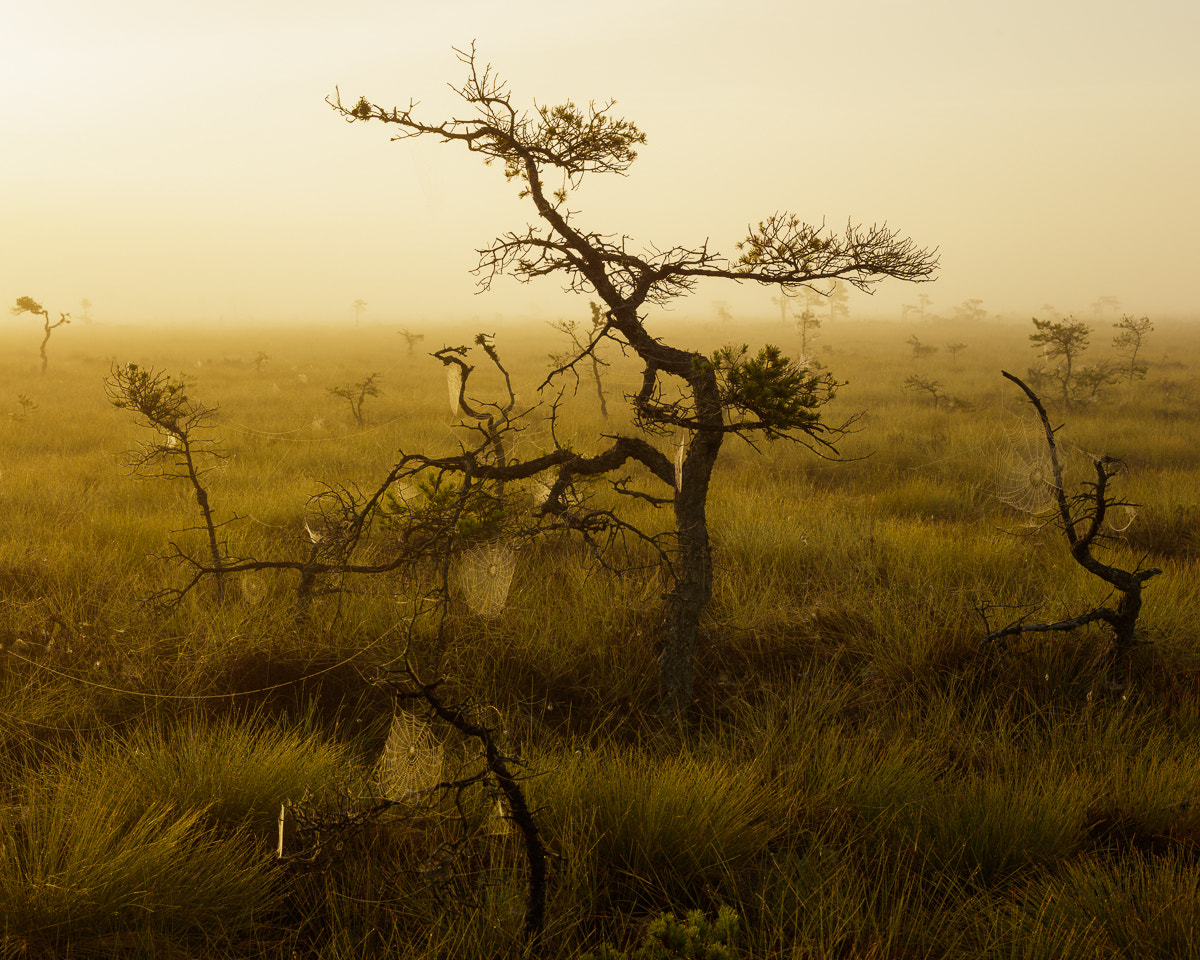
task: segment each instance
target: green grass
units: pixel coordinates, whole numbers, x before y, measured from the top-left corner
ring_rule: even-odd
[[[1022,399],[998,374],[1033,362],[1023,327],[921,328],[923,343],[969,342],[962,356],[910,360],[907,327],[852,322],[821,328],[821,359],[846,381],[829,419],[865,413],[836,463],[783,443],[725,445],[710,496],[716,591],[702,628],[694,709],[683,726],[655,714],[661,576],[599,568],[577,544],[557,539],[521,548],[504,613],[484,621],[455,593],[442,657],[448,698],[471,701],[502,731],[505,752],[527,759],[525,784],[551,855],[544,956],[578,957],[605,944],[632,953],[660,914],[733,908],[740,918],[734,957],[1060,957],[1193,956],[1199,942],[1195,913],[1200,815],[1200,584],[1193,370],[1200,352],[1186,327],[1154,331],[1148,380],[1116,389],[1106,404],[1052,413],[1077,477],[1086,451],[1125,458],[1118,491],[1136,505],[1105,557],[1128,568],[1154,565],[1128,689],[1105,684],[1103,630],[1024,636],[1002,653],[981,646],[986,630],[1018,618],[1057,620],[1106,601],[1106,591],[1071,561],[1061,535],[1003,502],[1039,436]],[[316,863],[273,859],[280,805],[333,825],[380,799],[372,774],[395,707],[385,679],[405,658],[428,655],[427,634],[407,629],[431,580],[400,575],[329,582],[304,623],[293,618],[294,572],[239,578],[223,606],[203,587],[169,610],[144,601],[186,574],[157,555],[205,549],[194,499],[178,481],[132,478],[123,458],[143,433],[103,398],[110,361],[132,361],[195,377],[194,395],[221,408],[213,435],[228,457],[207,479],[231,554],[272,559],[306,554],[305,504],[326,482],[371,490],[403,451],[457,451],[442,368],[386,329],[147,331],[75,325],[53,339],[49,374],[37,374],[36,342],[9,328],[0,339],[0,808],[2,953],[35,956],[489,957],[520,954],[525,868],[515,837],[495,830],[495,798],[477,790],[410,800],[344,830]],[[586,387],[567,400],[557,434],[582,449],[630,424],[618,394],[636,389],[639,368],[613,354],[606,423]],[[545,374],[548,333],[498,330],[497,342],[525,402]],[[362,429],[326,388],[383,374]],[[902,387],[911,372],[938,380],[970,409],[937,408]],[[438,724],[450,778],[478,770],[476,749]],[[534,416],[516,443],[517,456],[549,448],[549,428]],[[656,531],[670,518],[630,501],[625,514]],[[428,331],[427,349],[472,339],[466,328]],[[696,325],[693,346],[711,352],[727,335]],[[739,340],[780,339],[775,327],[735,332]],[[259,375],[249,362],[260,350],[272,355]],[[620,502],[596,484],[598,502]],[[673,457],[675,437],[655,440]]]

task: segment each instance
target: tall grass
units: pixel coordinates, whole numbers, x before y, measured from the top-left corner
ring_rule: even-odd
[[[553,857],[545,956],[576,957],[603,942],[632,948],[659,912],[732,906],[743,919],[737,950],[750,957],[1024,957],[1189,956],[1196,952],[1194,867],[1200,835],[1200,673],[1194,489],[1200,480],[1188,383],[1200,356],[1188,331],[1163,329],[1147,381],[1118,389],[1107,404],[1054,413],[1077,450],[1125,457],[1119,492],[1138,505],[1110,549],[1116,563],[1164,568],[1147,587],[1132,685],[1117,692],[1101,684],[1104,631],[1030,636],[1002,651],[981,646],[987,623],[1067,617],[1104,600],[1056,531],[1003,501],[1027,412],[998,375],[1032,362],[1024,328],[922,329],[922,342],[969,341],[960,359],[909,360],[905,328],[849,323],[821,329],[822,359],[846,380],[829,418],[866,412],[835,463],[783,444],[726,445],[711,490],[716,592],[703,627],[694,713],[680,729],[653,714],[663,581],[636,544],[609,570],[563,539],[518,549],[511,593],[500,617],[483,619],[455,594],[441,663],[452,697],[488,706],[504,731],[504,750],[528,759],[526,787]],[[405,804],[345,835],[338,856],[307,872],[272,862],[280,804],[301,799],[351,817],[378,799],[385,782],[371,779],[395,706],[378,679],[431,643],[426,622],[408,630],[427,583],[396,578],[330,580],[304,624],[291,617],[294,577],[266,575],[239,582],[221,607],[202,589],[171,610],[143,603],[184,572],[156,558],[172,540],[188,551],[201,547],[187,491],[130,477],[121,455],[143,438],[102,396],[111,359],[192,374],[196,396],[222,408],[215,437],[230,457],[207,481],[231,554],[274,558],[304,551],[304,504],[325,482],[371,490],[402,450],[457,451],[441,366],[408,352],[394,331],[141,331],[79,326],[44,379],[19,336],[0,335],[0,414],[0,445],[0,844],[0,911],[6,952],[48,955],[361,956],[519,956],[524,877],[518,848],[494,827],[494,797]],[[545,335],[500,331],[499,345],[525,403],[545,374]],[[557,436],[589,451],[599,435],[629,428],[627,409],[605,423],[583,390],[566,404]],[[383,388],[360,429],[325,391],[379,370]],[[935,408],[902,388],[909,372],[929,375],[970,405]],[[595,484],[588,493],[656,531],[671,519]],[[515,451],[535,454],[552,442],[535,415]],[[640,371],[614,356],[611,386],[634,390]],[[694,325],[694,346],[711,351],[727,333]],[[469,342],[473,329],[443,329],[444,342]],[[248,360],[269,352],[260,375]],[[671,454],[674,437],[650,438]],[[18,393],[39,405],[19,412]]]

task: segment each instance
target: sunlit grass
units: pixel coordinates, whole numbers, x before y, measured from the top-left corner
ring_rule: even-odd
[[[1142,638],[1128,689],[1103,685],[1104,630],[1025,636],[1001,653],[982,644],[987,629],[1021,617],[1054,620],[1105,602],[1106,590],[1072,561],[1062,536],[1001,499],[1029,411],[998,374],[1032,363],[1024,329],[922,330],[922,341],[970,340],[962,356],[911,361],[901,328],[849,324],[821,330],[822,360],[846,380],[829,418],[866,412],[836,463],[785,444],[726,444],[710,496],[716,591],[703,625],[694,714],[678,729],[654,714],[663,578],[640,567],[653,558],[634,544],[618,572],[595,567],[578,545],[552,541],[520,548],[504,612],[484,620],[455,592],[442,660],[449,695],[489,706],[510,752],[530,760],[527,787],[552,854],[547,955],[573,957],[604,942],[632,947],[658,911],[737,909],[744,956],[1106,957],[1194,954],[1195,853],[1200,837],[1200,675],[1195,498],[1200,458],[1190,438],[1192,341],[1164,329],[1175,358],[1099,406],[1053,413],[1066,449],[1125,457],[1119,492],[1137,505],[1106,558],[1164,569],[1146,588]],[[452,454],[465,436],[452,428],[442,368],[388,330],[128,332],[83,327],[43,379],[19,343],[0,357],[8,395],[0,398],[0,713],[4,948],[53,955],[69,940],[76,955],[166,954],[177,945],[204,956],[500,956],[520,937],[524,872],[511,841],[489,840],[450,898],[417,867],[455,836],[452,800],[349,837],[340,864],[308,876],[281,872],[269,859],[281,803],[330,795],[348,811],[375,795],[367,774],[383,747],[394,704],[377,678],[428,649],[428,630],[406,631],[426,584],[398,577],[331,581],[302,624],[293,616],[296,574],[265,572],[237,583],[223,606],[202,588],[171,610],[144,601],[185,574],[158,555],[204,549],[187,485],[130,476],[123,454],[145,437],[102,393],[110,362],[131,360],[195,377],[194,395],[221,408],[214,436],[228,457],[206,480],[231,554],[267,558],[303,556],[305,503],[327,482],[372,491],[402,450]],[[618,393],[637,388],[637,366],[615,358],[608,423],[584,385],[566,406],[557,435],[583,451],[629,423]],[[546,372],[546,336],[537,331],[498,341],[525,404]],[[377,371],[384,376],[361,429],[327,389]],[[908,373],[923,372],[970,406],[938,408],[902,388]],[[670,514],[625,502],[626,515],[658,531],[671,527]],[[515,452],[538,453],[552,442],[534,415]],[[429,330],[425,348],[468,341],[474,330]],[[464,801],[472,830],[494,809],[486,797]],[[730,332],[696,329],[695,346],[713,350]],[[622,503],[599,483],[590,493],[606,503]]]

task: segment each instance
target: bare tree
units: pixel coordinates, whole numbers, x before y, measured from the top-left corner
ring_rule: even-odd
[[[771,346],[751,356],[745,347],[711,357],[655,338],[642,311],[665,304],[692,291],[701,278],[786,288],[843,280],[865,291],[885,277],[914,281],[930,280],[937,263],[936,253],[920,248],[885,225],[863,228],[849,224],[841,234],[806,224],[790,213],[773,213],[750,229],[732,260],[702,244],[636,250],[629,239],[591,231],[579,224],[567,200],[588,174],[626,174],[646,138],[635,124],[612,114],[613,102],[521,108],[490,66],[480,66],[473,48],[456,52],[468,75],[455,91],[470,110],[469,117],[430,121],[417,117],[415,101],[405,108],[386,108],[362,98],[347,106],[338,92],[327,101],[347,122],[378,121],[395,128],[395,140],[427,136],[459,144],[488,162],[497,161],[537,212],[536,223],[506,233],[479,250],[478,274],[483,290],[504,274],[525,283],[546,276],[558,276],[567,290],[600,298],[606,322],[592,342],[610,338],[639,357],[644,366],[639,390],[630,398],[638,427],[652,434],[683,431],[686,440],[679,465],[641,438],[610,436],[608,449],[591,457],[563,448],[528,463],[485,464],[472,461],[459,467],[477,477],[511,481],[552,468],[557,474],[544,510],[562,509],[554,491],[564,489],[574,475],[615,471],[632,458],[671,489],[676,541],[672,566],[673,584],[666,599],[665,640],[660,662],[661,710],[676,716],[691,702],[699,622],[713,591],[706,501],[715,464],[726,435],[786,437],[821,452],[833,451],[841,430],[822,421],[821,409],[839,386],[833,378],[798,367]],[[587,356],[582,352],[551,374],[548,383]],[[668,393],[668,380],[680,388]]]
[[[365,426],[364,405],[368,399],[380,396],[382,391],[378,384],[383,375],[375,371],[361,381],[352,384],[329,387],[327,391],[329,395],[345,400],[348,404],[356,425],[361,428]]]
[[[368,304],[365,300],[359,299],[355,299],[351,305],[354,311],[355,323],[357,328],[359,325],[361,311],[365,309]]]
[[[1142,605],[1142,588],[1146,581],[1162,572],[1158,568],[1126,570],[1103,562],[1094,555],[1094,550],[1113,538],[1108,521],[1113,508],[1133,506],[1111,495],[1109,485],[1125,466],[1120,460],[1108,456],[1092,457],[1095,480],[1085,483],[1081,492],[1071,494],[1066,491],[1056,437],[1057,430],[1052,426],[1047,411],[1036,393],[1019,378],[1007,372],[1001,373],[1021,389],[1035,409],[1044,432],[1051,464],[1052,519],[1065,535],[1072,558],[1087,571],[1113,588],[1120,595],[1115,609],[1102,605],[1077,616],[1047,624],[1014,623],[988,632],[988,642],[1029,632],[1069,631],[1091,623],[1104,622],[1113,630],[1112,665],[1114,681],[1123,682],[1129,653],[1136,644],[1136,628]]]
[[[60,320],[52,324],[50,320],[50,314],[41,304],[29,297],[24,296],[17,298],[15,306],[11,309],[11,313],[18,316],[26,312],[43,317],[44,323],[44,336],[40,346],[40,354],[42,362],[41,373],[45,374],[48,366],[47,345],[50,339],[52,331],[60,326],[70,323],[70,313],[60,313]]]
[[[1135,318],[1130,315],[1124,315],[1122,320],[1112,326],[1119,331],[1113,340],[1113,346],[1128,364],[1127,371],[1129,384],[1136,378],[1145,378],[1147,371],[1147,366],[1137,364],[1137,356],[1144,345],[1145,337],[1154,329],[1153,324],[1148,317]]]
[[[554,369],[572,366],[575,358],[585,355],[590,358],[592,375],[599,403],[601,415],[604,419],[608,419],[608,409],[601,376],[601,368],[608,364],[599,358],[596,352],[597,343],[594,338],[601,334],[607,323],[603,309],[596,303],[590,300],[589,305],[591,311],[590,328],[586,334],[580,329],[577,319],[568,320],[560,319],[549,323],[552,328],[567,335],[570,340],[570,346],[567,352],[552,353],[549,359]]]

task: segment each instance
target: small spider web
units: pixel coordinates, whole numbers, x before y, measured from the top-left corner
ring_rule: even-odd
[[[1110,506],[1105,515],[1105,525],[1112,533],[1121,534],[1126,532],[1137,518],[1138,512],[1133,504],[1122,503]]]
[[[437,740],[428,724],[409,713],[399,712],[393,718],[385,745],[374,771],[374,779],[387,796],[396,797],[430,788],[441,782],[444,768],[444,746]]]
[[[459,559],[457,575],[458,584],[471,610],[483,619],[495,619],[503,611],[509,592],[515,567],[515,551],[505,543],[494,542],[479,545],[466,550]]]
[[[488,835],[494,837],[506,837],[512,834],[512,824],[504,802],[500,797],[496,797],[494,804],[486,822],[485,830]]]
[[[242,572],[238,580],[238,585],[243,598],[248,604],[259,605],[265,597],[267,588],[265,579],[260,573],[252,571]]]

